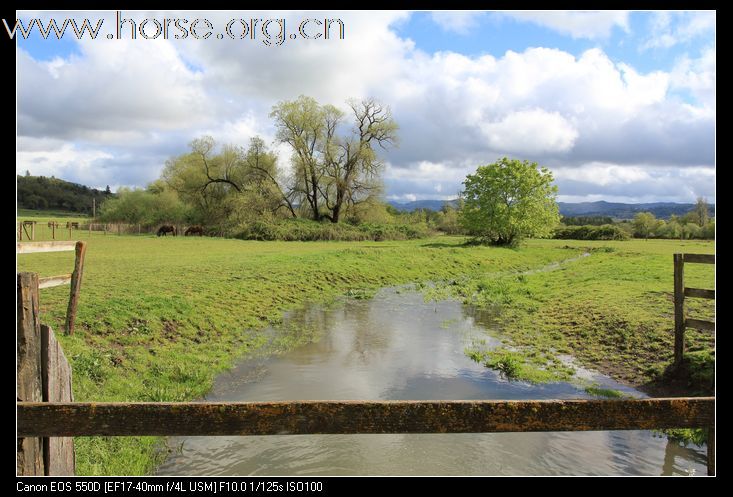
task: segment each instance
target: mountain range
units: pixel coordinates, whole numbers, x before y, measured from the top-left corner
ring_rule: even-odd
[[[630,219],[640,212],[650,212],[658,218],[668,218],[672,215],[683,215],[693,209],[696,204],[686,203],[656,202],[652,203],[620,203],[601,201],[576,203],[558,202],[560,214],[567,217],[580,216],[608,216],[618,219]],[[455,200],[421,200],[403,203],[391,201],[388,203],[398,210],[410,212],[419,209],[429,209],[438,211],[447,203],[455,206]],[[711,216],[715,216],[715,204],[709,204],[709,211]]]

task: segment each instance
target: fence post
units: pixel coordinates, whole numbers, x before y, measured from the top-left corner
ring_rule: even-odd
[[[70,367],[61,346],[56,339],[53,330],[45,325],[41,325],[41,361],[43,396],[43,402],[73,402],[72,385],[72,375]],[[45,475],[75,475],[75,457],[73,441],[73,437],[47,437],[42,439]]]
[[[715,476],[715,426],[713,425],[708,428],[707,456],[707,472],[709,476]]]
[[[39,315],[39,287],[38,274],[24,272],[17,274],[17,380],[16,397],[18,401],[42,402],[41,337]],[[16,470],[18,475],[44,475],[44,466],[42,450],[42,443],[40,438],[17,438],[17,453]]]
[[[75,262],[74,269],[71,280],[70,298],[67,310],[66,323],[66,333],[73,336],[78,299],[80,291],[83,271],[84,260],[86,248],[86,242],[82,241],[77,241],[75,249]]]
[[[674,266],[674,300],[675,322],[674,364],[674,368],[678,368],[682,363],[684,351],[684,336],[685,328],[684,305],[684,263],[683,254],[673,254]]]

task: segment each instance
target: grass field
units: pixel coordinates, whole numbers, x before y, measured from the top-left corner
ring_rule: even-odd
[[[483,350],[472,351],[497,368],[510,362],[518,376],[545,380],[566,377],[568,368],[558,357],[565,354],[635,386],[654,383],[671,358],[673,338],[672,252],[713,253],[713,243],[692,241],[577,242],[565,240],[533,240],[519,250],[462,245],[464,238],[451,237],[395,242],[261,242],[206,238],[92,235],[89,244],[75,337],[57,334],[73,366],[76,401],[181,401],[200,397],[211,387],[212,379],[242,355],[276,353],[312,339],[308,330],[286,330],[270,344],[260,330],[281,320],[282,313],[307,301],[329,302],[343,295],[369,295],[379,287],[408,283],[441,282],[436,288],[426,287],[427,296],[453,295],[478,305],[501,305],[504,325],[500,335],[510,347],[490,357]],[[76,438],[78,474],[143,474],[151,471],[162,455],[156,438]],[[39,272],[42,277],[71,271],[72,253],[18,255],[18,270]],[[41,290],[42,320],[60,331],[68,295],[68,287]],[[709,334],[687,330],[688,346],[699,373],[712,366],[713,341]],[[714,288],[712,266],[686,265],[687,286]],[[714,315],[711,301],[691,302],[691,314],[709,319]],[[553,270],[531,271],[573,258]],[[698,390],[709,375],[689,387]]]
[[[52,220],[65,222],[68,221],[88,222],[89,216],[79,213],[64,211],[38,210],[26,209],[17,209],[16,221],[27,220],[35,220],[39,222],[47,222]]]

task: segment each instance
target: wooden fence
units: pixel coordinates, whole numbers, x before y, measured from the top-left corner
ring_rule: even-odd
[[[678,367],[682,364],[684,353],[684,335],[686,327],[706,331],[715,331],[715,322],[685,317],[685,307],[684,303],[686,297],[715,299],[715,290],[684,287],[684,263],[691,263],[715,264],[715,255],[705,254],[682,254],[678,253],[673,255],[674,267],[674,300],[675,324],[674,367]]]
[[[74,269],[72,273],[41,278],[38,281],[39,289],[52,287],[61,285],[70,284],[70,296],[67,308],[67,314],[65,324],[67,334],[73,334],[83,272],[86,249],[86,242],[80,241],[53,241],[49,242],[16,242],[16,254],[39,253],[66,251],[75,251]]]
[[[52,240],[63,239],[71,240],[79,237],[78,232],[86,232],[87,236],[98,235],[155,235],[161,225],[146,226],[141,224],[119,223],[79,222],[51,221],[47,222],[29,221],[17,221],[16,237],[18,241]],[[187,224],[174,224],[178,236],[184,236],[186,228],[192,226]]]
[[[71,369],[62,350],[50,328],[40,324],[39,313],[39,277],[33,273],[19,273],[17,281],[18,290],[17,325],[17,381],[16,396],[19,406],[24,402],[72,402]],[[73,475],[75,466],[73,439],[68,437],[40,438],[18,437],[16,469],[18,475]]]
[[[638,430],[674,428],[708,428],[707,466],[709,475],[715,475],[715,397],[600,400],[549,400],[363,401],[208,402],[164,403],[74,403],[71,397],[71,372],[51,330],[40,325],[38,310],[39,278],[34,273],[20,273],[18,277],[17,394],[17,472],[22,475],[73,474],[73,436],[173,436],[444,433],[530,432],[551,431]]]
[[[18,278],[17,390],[17,472],[21,475],[74,475],[73,436],[129,436],[268,435],[402,433],[468,433],[666,429],[671,428],[708,428],[708,475],[715,475],[715,397],[661,398],[609,400],[548,400],[350,401],[96,403],[74,403],[71,392],[71,369],[51,329],[39,323],[39,289],[53,278],[40,279],[33,273],[19,273]],[[675,254],[675,312],[675,335],[686,326],[696,326],[699,320],[684,319],[684,296],[714,298],[712,291],[684,287],[683,262],[714,263],[714,257],[694,254]],[[64,250],[62,242],[41,244],[18,244],[18,253]],[[80,283],[85,249],[83,242],[77,242],[75,272]],[[680,342],[675,341],[675,359]],[[67,274],[54,278],[65,281]]]

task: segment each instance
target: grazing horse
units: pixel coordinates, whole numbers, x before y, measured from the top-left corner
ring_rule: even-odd
[[[175,235],[176,237],[176,229],[174,226],[170,225],[162,225],[159,229],[157,233],[157,237],[163,236],[167,236],[167,233],[172,233],[174,237]]]
[[[184,236],[186,236],[198,234],[199,236],[203,236],[203,227],[202,227],[198,225],[194,225],[187,228],[184,234]]]

